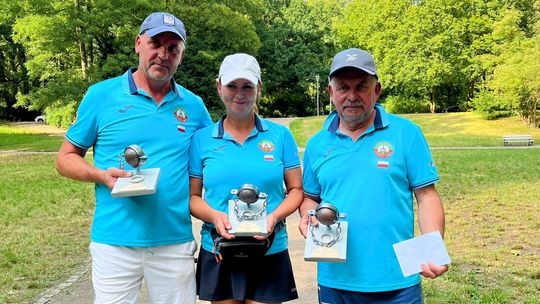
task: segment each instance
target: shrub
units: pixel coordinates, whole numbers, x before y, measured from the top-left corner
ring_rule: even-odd
[[[68,128],[74,120],[76,114],[77,106],[77,102],[71,102],[66,105],[62,105],[56,104],[47,108],[45,112],[47,119],[48,124],[55,125],[53,126],[64,128]]]
[[[511,105],[502,98],[492,92],[484,90],[478,93],[474,99],[473,97],[472,103],[474,108],[484,119],[493,120],[504,117],[508,117],[512,115]]]
[[[429,101],[424,101],[413,97],[395,96],[391,95],[391,96],[386,97],[382,103],[387,111],[391,113],[407,114],[410,113],[430,113]]]

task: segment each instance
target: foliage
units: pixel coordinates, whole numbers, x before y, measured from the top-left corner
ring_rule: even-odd
[[[484,118],[489,120],[496,119],[503,117],[507,117],[511,115],[511,104],[506,101],[503,97],[497,95],[492,92],[485,90],[483,90],[476,95],[472,102],[474,107],[480,114]]]
[[[320,80],[319,86],[320,100],[328,100],[325,82],[332,56],[336,51],[331,24],[327,21],[337,17],[340,13],[341,1],[334,0],[330,1],[317,0],[309,1],[293,0],[295,1],[272,1],[268,2],[263,20],[257,25],[259,35],[264,42],[261,48],[259,60],[263,69],[263,81],[265,89],[264,97],[261,102],[261,114],[268,116],[304,116],[315,112],[316,106],[313,91],[309,88],[316,83],[317,74]]]
[[[77,107],[77,103],[72,101],[66,104],[61,104],[57,103],[48,107],[45,113],[49,124],[63,128],[68,128],[73,121],[73,119],[76,115]]]
[[[486,86],[491,94],[497,97],[493,99],[502,99],[505,101],[507,110],[514,111],[528,123],[535,125],[540,127],[540,117],[537,116],[537,110],[540,105],[540,22],[538,22],[538,35],[527,39],[525,31],[519,28],[519,24],[521,12],[514,10],[509,10],[501,20],[495,24],[493,35],[499,45],[495,50],[498,54],[496,59],[500,63],[494,67],[492,76],[487,81]]]
[[[485,34],[490,20],[482,16],[485,5],[482,1],[470,0],[398,1],[384,1],[366,0],[364,1],[352,1],[346,9],[345,18],[337,23],[338,38],[344,47],[357,46],[371,51],[376,59],[383,89],[389,91],[384,94],[415,97],[419,100],[430,100],[430,111],[433,112],[464,101],[468,94],[468,88],[473,87],[479,72],[471,72],[475,43]]]
[[[370,51],[376,60],[383,91],[381,97],[396,96],[408,102],[398,103],[402,108],[398,112],[415,112],[425,109],[424,102],[429,100],[429,112],[441,112],[450,107],[462,110],[479,109],[487,117],[494,118],[500,114],[499,108],[504,104],[504,113],[518,114],[527,123],[538,125],[540,34],[540,3],[536,0],[283,0],[152,1],[92,0],[22,0],[5,2],[0,8],[0,118],[13,119],[22,115],[26,109],[42,112],[49,107],[58,107],[79,102],[88,86],[94,83],[123,73],[127,68],[137,66],[137,57],[133,51],[134,38],[143,19],[152,11],[169,11],[180,17],[187,27],[188,39],[185,59],[175,77],[178,82],[202,97],[213,116],[219,117],[225,110],[216,92],[215,81],[221,61],[228,54],[243,52],[256,56],[262,68],[263,94],[259,107],[262,116],[304,116],[316,113],[317,99],[327,101],[326,78],[333,55],[339,50],[356,46]]]
[[[391,113],[425,113],[429,112],[430,105],[428,100],[423,101],[413,97],[401,96],[395,96],[387,96],[382,103],[387,111]]]
[[[256,56],[262,43],[256,33],[254,24],[250,18],[241,11],[250,11],[252,5],[257,5],[258,1],[249,1],[238,7],[241,12],[233,11],[238,1],[223,1],[225,4],[208,1],[194,1],[193,5],[178,4],[171,7],[171,11],[184,21],[187,27],[188,37],[185,59],[176,75],[178,82],[202,97],[210,111],[219,117],[224,113],[223,106],[217,94],[215,84],[221,62],[225,56],[235,53],[246,53]],[[224,4],[234,6],[232,8]]]

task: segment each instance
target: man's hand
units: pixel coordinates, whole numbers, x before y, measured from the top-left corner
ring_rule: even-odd
[[[133,176],[131,172],[120,169],[113,167],[106,170],[103,170],[100,178],[100,182],[105,185],[110,189],[112,190],[116,182],[119,177],[128,177]]]
[[[304,238],[307,238],[309,222],[310,217],[311,219],[311,225],[317,227],[319,224],[315,217],[313,216],[309,217],[307,213],[305,214],[304,214],[299,222],[299,224],[298,228],[300,232]]]
[[[448,271],[448,265],[444,265],[440,266],[436,265],[431,262],[427,263],[429,264],[421,264],[422,271],[420,274],[425,277],[428,278],[434,279],[442,275],[446,272]]]

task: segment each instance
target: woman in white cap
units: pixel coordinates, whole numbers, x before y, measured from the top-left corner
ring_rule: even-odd
[[[200,299],[220,303],[280,303],[298,298],[288,251],[287,235],[284,223],[285,218],[296,210],[302,201],[303,197],[300,163],[296,144],[288,128],[260,118],[255,112],[255,106],[261,94],[262,85],[259,64],[255,58],[246,54],[235,54],[226,57],[222,63],[217,81],[217,90],[226,108],[226,114],[216,123],[195,133],[190,150],[190,210],[192,215],[204,221],[201,233],[201,246],[197,268],[197,290]],[[259,206],[266,200],[266,221],[262,230],[267,230],[268,238],[264,232],[254,236],[244,237],[234,236],[233,224],[249,222],[253,225],[262,213],[258,211],[246,218],[237,212],[229,212],[229,200],[236,211],[251,204],[243,204],[247,197],[255,200],[250,202]],[[241,250],[230,253],[220,246],[222,242],[234,242],[240,239],[250,244],[246,246],[236,246]],[[233,189],[249,194],[245,197],[239,194],[230,194]],[[262,243],[259,248],[253,242]],[[202,192],[203,187],[205,191],[203,199]],[[261,195],[249,196],[257,193]]]

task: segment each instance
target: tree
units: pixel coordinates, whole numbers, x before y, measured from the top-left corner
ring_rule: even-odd
[[[540,21],[536,22],[536,33],[527,32],[528,26],[523,27],[523,12],[509,7],[502,15],[500,20],[495,23],[492,35],[495,42],[494,55],[484,58],[488,62],[494,62],[493,72],[486,80],[482,98],[475,99],[475,105],[487,117],[497,118],[497,112],[506,111],[517,113],[527,123],[540,127],[540,117],[538,112],[540,97]]]
[[[332,19],[340,15],[341,1],[298,1],[271,1],[267,4],[265,14],[257,26],[259,35],[263,41],[259,60],[263,69],[263,81],[266,89],[261,106],[261,113],[268,116],[302,116],[315,114],[316,105],[313,101],[313,86],[316,81],[316,75],[320,75],[320,79],[326,79],[331,59],[336,50],[331,25]],[[326,99],[327,95],[323,95],[320,99]]]

